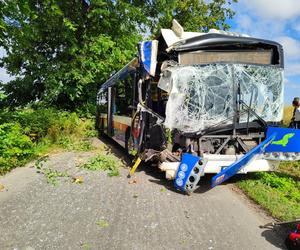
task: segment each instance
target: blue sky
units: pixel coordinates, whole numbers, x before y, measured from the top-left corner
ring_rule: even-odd
[[[277,41],[283,45],[285,53],[285,103],[291,103],[294,96],[300,96],[300,0],[241,0],[236,4],[232,4],[231,7],[237,12],[233,20],[229,20],[228,22],[232,27],[232,31],[243,33],[256,37]],[[6,74],[5,70],[0,68],[0,80],[6,82],[11,78]],[[0,57],[4,55],[4,51],[0,48]]]
[[[233,26],[231,30],[236,32],[245,33],[251,36],[277,41],[283,45],[285,54],[285,103],[291,103],[295,96],[300,96],[300,0],[239,0],[239,3],[231,5],[236,12],[234,19],[227,22]]]

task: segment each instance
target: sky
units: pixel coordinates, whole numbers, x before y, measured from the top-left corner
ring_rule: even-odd
[[[283,45],[285,57],[285,103],[291,103],[294,97],[300,96],[300,0],[239,0],[239,3],[231,5],[236,13],[235,17],[227,22],[232,26],[231,31],[243,33],[259,38],[273,40]]]
[[[0,81],[6,82],[10,80],[12,78],[7,74],[5,69],[0,67]],[[4,55],[5,57],[5,52],[3,48],[0,47],[0,57],[1,59]]]
[[[232,26],[231,30],[237,32],[244,33],[254,37],[277,41],[283,45],[285,53],[285,103],[291,103],[295,96],[300,96],[300,0],[239,0],[238,4],[232,4],[231,7],[235,10],[236,14],[232,20],[228,20],[228,23]],[[6,82],[11,78],[6,73],[4,69],[0,68],[0,80]],[[4,55],[4,51],[0,47],[0,57]]]

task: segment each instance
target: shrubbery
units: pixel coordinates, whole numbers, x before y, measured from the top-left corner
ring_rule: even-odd
[[[0,175],[8,171],[12,168],[23,163],[34,154],[34,143],[30,139],[30,138],[23,133],[23,129],[21,128],[20,124],[16,123],[5,123],[0,125],[0,141],[1,139],[0,148]]]
[[[66,111],[60,111],[53,108],[40,108],[38,109],[24,109],[12,112],[8,111],[2,111],[0,114],[0,138],[1,142],[0,147],[0,175],[5,173],[15,167],[23,165],[24,163],[40,153],[51,145],[55,145],[72,150],[88,150],[92,146],[84,139],[87,137],[95,136],[94,123],[91,119],[81,118],[75,113],[71,113]]]

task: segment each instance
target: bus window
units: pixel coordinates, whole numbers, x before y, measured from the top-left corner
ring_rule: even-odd
[[[125,81],[120,81],[115,87],[115,92],[114,90],[115,96],[114,100],[115,102],[114,109],[113,111],[114,115],[125,116],[131,116],[132,109],[131,111],[128,106],[132,105],[133,101],[133,86],[132,82],[128,80],[123,80]]]
[[[103,92],[99,94],[98,99],[98,111],[101,113],[107,113],[108,102],[107,101],[107,91],[103,91]]]
[[[97,97],[97,115],[96,126],[102,131],[108,132],[107,131],[107,122],[108,104],[108,96],[107,90],[103,90],[105,91],[100,92]]]

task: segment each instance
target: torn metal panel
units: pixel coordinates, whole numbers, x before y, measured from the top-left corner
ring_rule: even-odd
[[[168,47],[169,47],[178,42],[187,39],[205,34],[206,33],[194,32],[185,32],[182,26],[174,19],[173,18],[172,25],[172,29],[161,29],[161,33]]]
[[[249,37],[248,35],[235,32],[231,32],[220,30],[214,29],[210,29],[208,33],[198,32],[190,32],[184,31],[183,27],[174,19],[173,20],[171,29],[161,29],[161,34],[165,41],[168,47],[167,51],[169,51],[175,47],[177,47],[174,45],[185,44],[189,39],[194,38],[198,39],[198,37],[208,34],[217,34],[226,36],[245,37]]]
[[[202,130],[220,123],[225,124],[231,124],[234,114],[235,100],[239,86],[240,90],[241,100],[249,106],[265,121],[278,122],[282,121],[283,109],[283,69],[277,67],[235,64],[212,64],[208,65],[184,66],[177,66],[168,68],[169,73],[162,75],[158,86],[163,89],[169,92],[169,97],[166,108],[166,119],[164,124],[167,128],[174,129],[178,129],[184,132],[194,132]],[[247,122],[248,114],[245,114],[240,117],[240,122]],[[254,115],[250,114],[249,121],[257,119]]]

